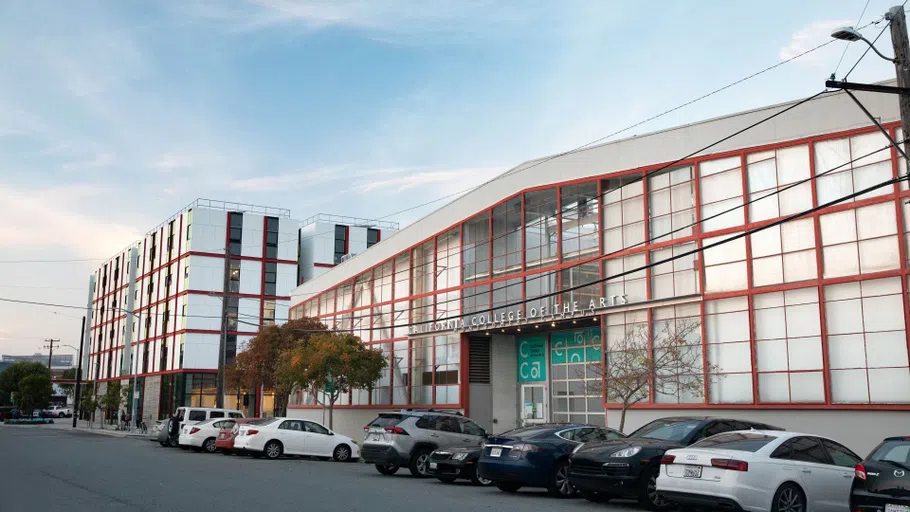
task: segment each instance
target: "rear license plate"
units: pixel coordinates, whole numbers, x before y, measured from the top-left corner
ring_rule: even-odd
[[[701,478],[702,474],[702,466],[685,466],[683,477],[686,478]]]
[[[502,449],[500,448],[491,448],[491,450],[490,455],[493,457],[500,457],[502,452]]]
[[[372,433],[368,435],[368,439],[371,440],[377,440],[379,439],[379,435],[375,433]]]
[[[431,462],[429,465],[429,468],[434,470],[437,469],[438,465],[439,464]]]
[[[910,506],[890,504],[885,504],[885,512],[910,512]]]

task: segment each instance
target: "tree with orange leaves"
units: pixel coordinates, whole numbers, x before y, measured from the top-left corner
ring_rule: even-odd
[[[335,333],[327,332],[314,335],[304,342],[298,341],[285,357],[287,374],[292,382],[301,388],[309,390],[320,404],[328,408],[329,414],[329,428],[333,427],[333,407],[341,395],[356,389],[366,389],[372,392],[373,385],[380,377],[382,371],[388,364],[381,351],[364,346],[358,338],[348,333]]]
[[[238,352],[232,365],[226,371],[227,380],[230,387],[251,389],[270,388],[274,390],[274,406],[273,415],[278,416],[285,416],[289,397],[294,385],[287,372],[287,361],[285,357],[292,348],[306,346],[313,337],[327,331],[327,327],[314,318],[304,318],[290,321],[279,326],[275,325],[262,327],[258,334],[250,340],[244,350]]]

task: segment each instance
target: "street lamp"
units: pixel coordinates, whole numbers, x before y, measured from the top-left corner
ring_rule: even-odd
[[[882,54],[874,45],[874,44],[867,39],[853,27],[841,27],[832,32],[831,37],[835,39],[851,42],[862,41],[866,43],[874,52],[882,58],[890,62],[895,63],[897,59],[890,58]]]

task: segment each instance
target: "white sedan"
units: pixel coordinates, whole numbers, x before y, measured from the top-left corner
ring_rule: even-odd
[[[748,511],[777,512],[836,511],[847,512],[855,466],[863,460],[841,444],[829,439],[813,435],[779,431],[740,431],[715,435],[685,448],[666,451],[661,461],[661,470],[657,482],[657,491],[672,503],[688,508],[720,506]]]
[[[233,428],[236,422],[232,419],[217,418],[190,425],[184,425],[179,434],[178,441],[178,445],[182,448],[191,448],[197,451],[204,451],[208,453],[216,452],[215,441],[219,433],[222,428]]]
[[[339,462],[356,461],[360,456],[360,448],[353,439],[332,431],[318,423],[306,420],[283,418],[265,418],[240,425],[234,444],[235,450],[249,452],[255,457],[265,457],[275,459],[285,455],[315,456],[326,459],[330,457]]]

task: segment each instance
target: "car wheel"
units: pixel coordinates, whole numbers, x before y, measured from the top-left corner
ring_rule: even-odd
[[[422,478],[426,478],[429,464],[429,460],[431,451],[426,449],[420,449],[415,452],[410,461],[409,469],[413,477]]]
[[[482,477],[478,475],[476,466],[471,476],[471,480],[474,485],[482,486],[486,487],[492,485],[493,481]]]
[[[656,481],[658,476],[658,472],[653,472],[645,478],[647,478],[639,500],[640,504],[649,510],[656,511],[662,511],[670,509],[672,506],[657,490]]]
[[[806,508],[806,500],[800,488],[794,484],[790,483],[785,483],[777,490],[773,498],[771,512],[805,512]]]
[[[158,441],[159,443],[162,447],[166,447],[168,446],[167,443],[166,443],[162,441]]]
[[[59,413],[58,417],[60,418],[64,418],[65,416],[65,414],[63,413]]]
[[[611,500],[612,496],[599,492],[579,490],[579,494],[586,500],[593,503],[606,503]]]
[[[569,465],[567,461],[559,461],[554,464],[547,489],[550,495],[554,497],[565,498],[569,498],[575,496],[576,490],[569,481]]]
[[[521,484],[512,482],[499,482],[495,484],[499,489],[505,492],[512,493],[517,492],[522,486]]]
[[[276,459],[282,456],[283,451],[283,447],[280,442],[273,440],[266,443],[263,452],[268,459]]]
[[[176,447],[178,446],[178,442],[177,438],[170,438],[168,441],[168,446],[173,447],[171,448]]]
[[[351,458],[351,448],[345,444],[340,444],[334,449],[333,454],[333,459],[337,462],[348,462]]]
[[[384,475],[393,475],[399,470],[399,466],[395,465],[388,465],[376,464],[375,466],[378,472]]]
[[[212,453],[216,452],[217,449],[215,445],[215,438],[209,438],[204,441],[203,445],[203,449],[208,453]]]

